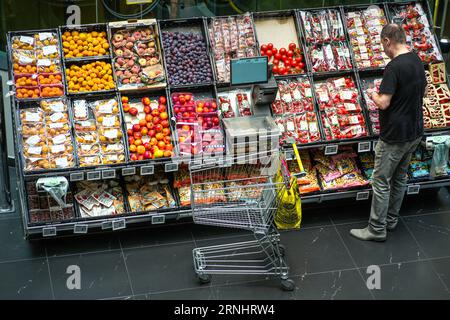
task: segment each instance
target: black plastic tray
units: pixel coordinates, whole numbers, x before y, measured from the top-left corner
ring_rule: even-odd
[[[96,23],[94,24],[87,24],[68,26],[59,26],[58,31],[59,29],[59,37],[61,45],[62,43],[62,34],[66,31],[76,30],[77,31],[91,32],[92,31],[105,32],[107,38],[107,27],[106,23]],[[107,49],[107,54],[103,55],[74,58],[65,58],[63,50],[61,50],[62,58],[65,63],[73,61],[87,61],[98,60],[111,59],[111,47],[110,45],[108,51]]]
[[[206,28],[208,39],[210,46],[209,51],[210,57],[214,71],[214,73],[216,85],[222,87],[230,86],[230,82],[219,82],[217,72],[217,66],[213,48],[213,40],[211,37],[211,33],[208,31],[211,26],[213,19],[227,18],[230,17],[238,18],[243,16],[245,14],[239,14],[241,15],[220,16],[216,16],[213,18],[207,18],[206,21]],[[255,48],[256,55],[257,57],[260,53],[259,46],[258,42],[256,38],[256,32],[254,24],[253,15],[253,13],[249,13],[250,18],[252,23],[253,33],[254,31]]]
[[[74,101],[79,100],[86,100],[87,102],[91,102],[99,100],[110,99],[116,99],[118,102],[118,106],[120,110],[120,100],[119,102],[120,97],[115,93],[111,93],[109,94],[104,94],[100,95],[96,94],[91,94],[86,96],[80,97],[74,97],[70,99],[69,109],[71,110],[70,117],[71,115],[72,131],[72,136],[75,137],[75,131],[74,126],[75,122],[74,117],[72,110],[73,110],[73,105]],[[76,156],[77,162],[77,169],[82,170],[97,168],[101,169],[110,168],[126,165],[128,162],[129,157],[128,150],[126,143],[124,139],[125,133],[122,137],[122,142],[124,146],[125,161],[121,163],[113,164],[101,164],[93,166],[85,166],[81,167],[79,163],[78,148],[78,143],[76,142],[74,146],[74,151]],[[119,109],[118,115],[121,122],[120,128],[124,134],[124,120],[122,114]]]
[[[198,86],[214,85],[215,83],[214,79],[216,79],[215,70],[211,58],[210,52],[211,52],[208,33],[206,23],[206,18],[202,17],[197,17],[193,18],[183,19],[159,20],[158,23],[158,30],[160,31],[161,43],[161,49],[164,62],[165,71],[168,85],[169,88],[190,88]],[[209,82],[200,83],[184,84],[171,84],[169,78],[169,74],[166,61],[166,55],[162,38],[162,33],[165,31],[181,31],[188,32],[201,33],[202,37],[206,44],[206,53],[208,57],[210,70],[212,75],[212,80]]]

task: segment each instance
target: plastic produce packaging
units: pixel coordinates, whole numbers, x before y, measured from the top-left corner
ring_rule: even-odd
[[[218,82],[230,82],[230,59],[249,57],[253,57],[257,55],[256,41],[253,23],[250,14],[245,14],[237,16],[222,18],[212,18],[209,28],[210,41],[212,46]]]
[[[275,100],[272,105],[272,110],[275,116],[275,120],[282,134],[279,141],[281,145],[293,143],[307,143],[319,141],[321,138],[315,110],[313,97],[311,88],[311,84],[308,78],[301,77],[296,79],[284,80],[278,82],[278,91]]]
[[[368,9],[362,10],[350,11],[346,13],[346,18],[348,31],[357,67],[361,69],[367,68],[382,67],[386,65],[390,60],[384,53],[380,38],[382,27],[388,23],[383,9],[375,5],[371,5]]]
[[[369,114],[371,124],[373,133],[377,135],[380,133],[379,114],[379,109],[371,97],[372,93],[377,92],[378,94],[382,79],[383,78],[372,78],[370,79],[366,79],[362,80],[363,94]]]
[[[366,124],[359,101],[359,94],[354,81],[352,77],[341,77],[339,78],[330,78],[323,82],[316,82],[315,86],[317,99],[319,104],[324,131],[327,140],[345,139],[356,138],[367,136]]]
[[[396,5],[392,5],[391,8],[394,20],[399,20],[406,34],[407,45],[420,56],[423,62],[429,62],[443,59],[439,51],[435,38],[430,30],[430,24],[421,4],[419,3],[412,3],[414,4]]]

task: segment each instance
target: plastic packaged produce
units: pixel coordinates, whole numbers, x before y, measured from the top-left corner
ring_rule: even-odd
[[[84,218],[117,215],[126,213],[123,196],[123,190],[118,180],[110,180],[102,182],[97,182],[85,181],[76,183],[76,188],[78,192],[73,196],[79,205],[81,216]]]
[[[314,102],[311,89],[311,84],[308,78],[301,77],[296,79],[284,80],[278,82],[278,91],[275,100],[272,105],[273,114],[276,114],[275,120],[282,133],[280,140],[281,145],[287,144],[288,145],[294,142],[299,143],[308,143],[315,142],[320,140],[320,133],[314,106]]]
[[[302,17],[307,42],[315,42],[317,43],[333,41],[345,41],[345,35],[343,26],[341,16],[339,11],[335,9],[327,9],[329,10],[307,11],[300,11],[301,19]]]
[[[337,155],[330,156],[326,156],[323,154],[323,150],[316,149],[313,153],[313,158],[315,163],[315,168],[317,169],[320,182],[324,190],[328,190],[345,189],[364,186],[369,183],[361,174],[356,162],[357,155],[351,147],[347,148],[341,148]]]
[[[212,18],[209,27],[210,42],[213,50],[216,72],[218,78],[218,82],[230,82],[230,60],[235,58],[250,57],[256,56],[257,52],[255,35],[253,23],[250,14],[244,14],[244,15],[222,18]]]
[[[211,67],[206,45],[206,41],[201,33],[185,32],[176,32],[162,31],[162,38],[164,49],[166,66],[168,73],[169,83],[172,85],[183,85],[207,83],[211,83],[213,79]]]
[[[380,38],[382,27],[388,23],[383,9],[375,5],[373,5],[364,10],[360,10],[350,11],[346,13],[347,28],[355,58],[357,67],[361,69],[379,67],[384,67],[390,60],[384,53]]]
[[[306,194],[318,191],[320,191],[320,188],[317,176],[316,169],[312,167],[310,156],[308,150],[300,150],[299,154],[306,176],[297,179],[298,187],[299,185],[299,190],[301,194]],[[296,158],[293,160],[288,161],[288,168],[291,173],[295,175],[300,172]]]
[[[359,101],[359,94],[352,77],[341,77],[339,78],[330,78],[323,82],[316,82],[316,94],[319,105],[325,135],[327,140],[346,139],[366,136],[367,134],[365,121]]]
[[[251,90],[238,89],[237,90],[227,91],[229,92],[220,93],[218,99],[220,107],[221,116],[224,118],[231,118],[241,116],[248,116],[253,115],[253,101],[251,97]]]
[[[379,114],[378,108],[374,101],[372,100],[371,96],[373,92],[379,92],[379,88],[381,84],[382,78],[374,78],[370,79],[366,79],[362,80],[363,90],[363,94],[369,114],[371,124],[373,133],[377,135],[380,133]]]
[[[169,183],[169,179],[161,179],[155,178],[159,175],[150,176],[131,176],[125,178],[126,186],[128,193],[128,200],[131,208],[131,212],[148,211],[153,211],[161,209],[174,208],[176,205]]]
[[[411,3],[413,4],[395,5],[390,6],[394,21],[395,20],[401,21],[401,24],[406,34],[407,42],[409,48],[417,53],[422,60],[422,61],[427,63],[433,61],[442,60],[442,56],[439,50],[434,36],[430,29],[430,24],[421,4],[422,3]]]
[[[433,78],[428,70],[425,71],[427,82],[427,87],[426,91],[427,93],[423,100],[423,104],[422,108],[423,112],[424,124],[425,129],[430,129],[441,128],[446,127],[450,125],[450,120],[447,115],[450,111],[450,91],[447,84],[443,83],[435,84]]]

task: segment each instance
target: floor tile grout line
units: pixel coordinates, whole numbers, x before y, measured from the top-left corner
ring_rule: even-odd
[[[46,259],[48,270],[50,284],[52,296],[52,299],[55,300],[54,288],[51,274],[50,265],[47,252],[47,248],[45,247],[44,247],[46,256]]]
[[[402,222],[405,226],[408,231],[416,243],[416,244],[423,253],[428,260],[431,260],[428,258],[430,258],[417,239],[407,224],[403,217],[400,217],[400,218]],[[450,292],[450,290],[442,279],[442,278],[436,270],[433,264],[434,263],[431,263],[431,267],[433,271],[440,281],[444,288],[449,294]]]
[[[32,258],[17,259],[9,260],[0,261],[0,265],[3,264],[12,263],[23,262],[39,260],[44,259],[46,258],[43,256],[40,257]]]
[[[119,243],[122,257],[127,275],[128,280],[130,287],[132,295],[133,296],[135,295],[131,279],[128,268],[125,255],[121,244],[120,238],[118,238]]]
[[[299,274],[291,274],[289,278],[298,278],[304,276],[312,276],[331,273],[350,271],[357,271],[364,268],[364,266],[358,267],[340,269],[315,272]],[[160,294],[173,293],[192,290],[202,289],[203,288],[200,284],[198,287],[193,287],[178,289],[159,291],[137,294],[133,297],[144,295],[151,295]],[[387,266],[391,266],[401,264],[415,263],[426,262],[432,260],[446,259],[450,259],[450,256],[446,256],[442,257],[430,258],[427,260],[418,260],[420,259],[412,260],[400,261],[393,263],[377,264],[381,267]],[[241,281],[225,283],[217,284],[211,284],[212,289],[213,288],[231,286],[253,283],[263,282],[269,280],[266,278],[264,279],[253,280],[245,281]],[[120,296],[116,297],[101,298],[101,300],[127,297],[129,296]],[[274,279],[276,277],[271,277]]]
[[[348,247],[345,243],[342,236],[333,221],[333,226],[336,233],[337,233],[340,240],[350,257],[351,260],[353,264],[358,269],[357,271],[360,276],[363,283],[364,284],[366,284],[365,280],[362,274],[360,269],[356,263],[356,262],[351,253]],[[372,300],[376,300],[374,295],[370,289],[368,288],[367,288],[372,298]]]

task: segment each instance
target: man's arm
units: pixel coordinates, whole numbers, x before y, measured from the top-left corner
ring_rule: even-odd
[[[388,108],[390,104],[393,94],[380,94],[376,92],[374,92],[371,97],[372,99],[378,107],[379,109],[384,110]]]

